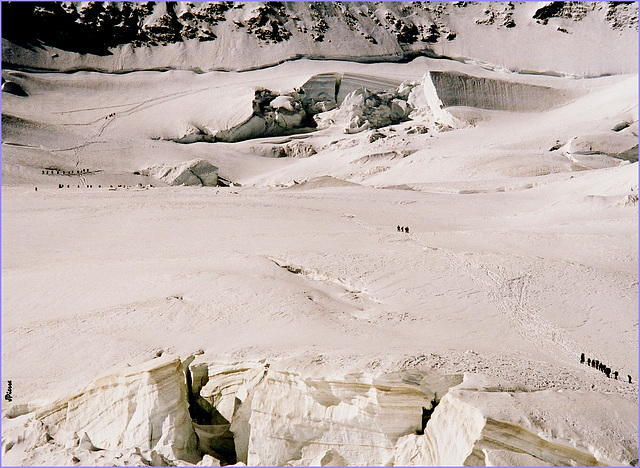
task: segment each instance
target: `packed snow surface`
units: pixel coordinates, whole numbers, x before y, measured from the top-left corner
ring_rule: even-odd
[[[634,7],[584,4],[448,4],[417,11],[418,5],[346,3],[303,10],[300,5],[272,6],[155,6],[145,13],[144,36],[169,45],[122,44],[99,56],[44,46],[33,50],[3,41],[3,56],[14,66],[2,70],[2,367],[3,371],[2,460],[3,465],[159,465],[376,466],[443,465],[492,466],[597,465],[638,466],[638,100],[637,49],[624,42]],[[433,48],[479,61],[419,57],[401,64],[299,59],[249,71],[310,50],[335,58],[355,29],[363,33],[350,53],[406,54],[418,45],[402,41],[434,34],[432,23],[442,37]],[[539,56],[521,54],[531,43],[512,42],[513,51],[482,48],[492,42],[484,27],[500,36],[552,37]],[[247,47],[262,43],[265,55],[228,53],[221,64],[198,62],[224,47]],[[607,46],[613,51],[599,62],[582,63],[570,54],[594,54]],[[590,29],[600,34],[592,49],[579,40]],[[139,70],[141,65],[174,64],[171,70]],[[393,23],[394,30],[374,29],[375,19]],[[172,7],[181,22],[162,26]],[[223,31],[246,28],[241,39]],[[177,40],[177,27],[195,39]],[[513,73],[528,67],[547,74]],[[201,26],[215,16],[218,28]]]

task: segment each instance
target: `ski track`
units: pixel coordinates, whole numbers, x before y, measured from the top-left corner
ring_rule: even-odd
[[[515,327],[524,339],[530,342],[537,348],[551,354],[556,358],[574,365],[580,353],[581,347],[567,336],[565,331],[542,318],[536,311],[534,306],[527,302],[527,290],[532,278],[532,274],[520,272],[511,275],[504,267],[493,265],[488,265],[472,259],[470,253],[457,253],[441,247],[432,247],[422,242],[415,233],[402,234],[424,252],[430,251],[440,253],[443,259],[456,271],[468,277],[483,290],[495,304],[500,313],[504,315]],[[386,241],[391,237],[379,227],[369,224],[350,214],[343,215],[354,221],[363,228],[380,232],[379,242]],[[420,296],[412,294],[415,298]]]
[[[424,251],[430,250],[440,252],[447,263],[459,272],[468,276],[486,292],[488,296],[496,305],[498,309],[516,328],[523,338],[529,341],[538,348],[552,354],[556,357],[573,364],[580,353],[580,347],[572,340],[567,337],[565,331],[543,319],[527,301],[527,289],[532,278],[531,274],[519,272],[514,275],[508,273],[505,268],[494,265],[489,266],[472,259],[469,254],[456,253],[447,249],[431,247],[421,242],[415,234],[411,234],[410,239]]]

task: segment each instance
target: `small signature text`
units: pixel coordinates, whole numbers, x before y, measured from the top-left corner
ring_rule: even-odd
[[[11,402],[13,398],[12,395],[12,382],[13,381],[9,380],[7,382],[7,392],[6,392],[4,397],[7,401]]]

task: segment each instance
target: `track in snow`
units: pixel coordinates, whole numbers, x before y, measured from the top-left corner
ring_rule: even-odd
[[[472,259],[471,254],[459,253],[440,247],[434,247],[424,244],[415,233],[405,235],[411,242],[420,247],[422,251],[431,251],[440,253],[443,259],[456,271],[471,278],[473,282],[479,286],[496,305],[498,309],[514,326],[525,340],[529,341],[537,348],[553,355],[558,358],[574,365],[582,350],[578,344],[568,337],[565,331],[542,318],[535,310],[535,307],[527,302],[527,289],[532,278],[531,274],[522,272],[510,273],[503,267],[496,265],[488,265]],[[344,215],[366,229],[378,231],[382,236],[379,241],[389,240],[390,234],[382,232],[381,228],[364,222],[351,214]]]

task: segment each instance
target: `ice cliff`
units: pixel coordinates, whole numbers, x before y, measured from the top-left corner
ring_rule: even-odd
[[[228,361],[192,356],[184,361],[166,356],[98,380],[80,392],[36,409],[23,407],[4,410],[3,458],[9,463],[26,463],[39,453],[47,453],[50,460],[84,462],[97,460],[170,465],[191,465],[203,460],[232,464],[240,462],[255,466],[448,465],[503,466],[514,465],[628,465],[637,463],[636,405],[621,397],[603,396],[595,392],[550,390],[534,391],[504,382],[497,383],[476,374],[447,375],[425,368],[382,371],[352,372],[335,368],[320,358],[290,358],[270,363],[263,361]]]
[[[577,96],[575,92],[502,80],[473,77],[459,73],[434,71],[430,75],[434,87],[444,106],[466,106],[486,109],[531,112],[542,111],[565,104]]]
[[[10,459],[15,453],[7,455],[8,451],[40,451],[50,449],[50,440],[63,455],[68,455],[66,464],[70,464],[77,452],[98,452],[104,450],[111,452],[127,450],[139,453],[143,451],[174,460],[180,459],[198,461],[197,440],[188,410],[188,396],[183,365],[179,359],[161,358],[99,379],[77,393],[46,405],[31,414],[32,420],[26,425],[17,425],[14,438],[3,436],[4,459]],[[29,444],[29,434],[37,434],[42,433],[40,438]],[[39,427],[39,431],[24,429],[30,425]]]

